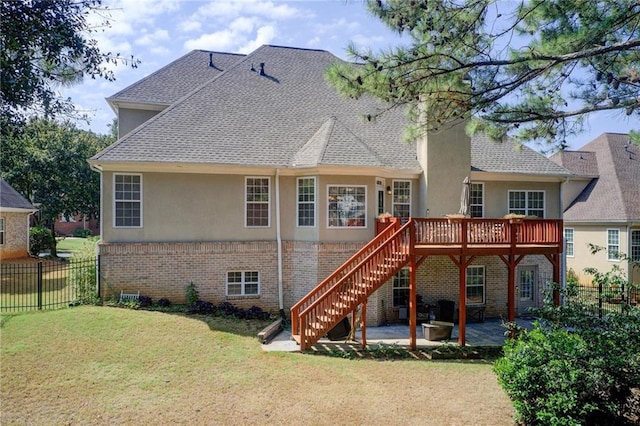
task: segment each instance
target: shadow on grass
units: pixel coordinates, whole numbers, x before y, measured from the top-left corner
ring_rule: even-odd
[[[462,347],[455,345],[445,345],[427,348],[421,348],[415,351],[403,346],[392,344],[382,344],[368,345],[364,348],[357,342],[323,342],[315,344],[311,349],[304,352],[305,354],[334,357],[357,360],[379,360],[383,361],[402,360],[430,360],[467,361],[491,363],[503,355],[502,346],[490,346],[474,347],[468,346]]]

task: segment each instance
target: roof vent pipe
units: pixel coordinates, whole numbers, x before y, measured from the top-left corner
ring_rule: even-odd
[[[263,63],[258,64],[260,65],[260,70],[259,74],[262,76],[266,75],[265,74],[264,67],[265,64]]]
[[[211,67],[215,67],[214,63],[213,62],[213,54],[211,51],[209,54],[209,66]]]

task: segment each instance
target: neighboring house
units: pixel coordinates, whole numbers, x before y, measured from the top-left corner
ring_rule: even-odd
[[[539,303],[541,284],[557,275],[561,236],[543,248],[529,246],[528,251],[515,251],[515,244],[530,238],[501,218],[508,212],[548,219],[539,235],[561,234],[560,186],[571,173],[527,147],[517,148],[509,143],[493,143],[481,137],[469,140],[461,124],[413,143],[403,143],[402,136],[408,121],[401,110],[391,110],[372,122],[363,117],[386,106],[368,96],[356,101],[339,95],[325,80],[324,69],[339,59],[328,52],[266,45],[245,56],[195,50],[107,99],[118,116],[119,140],[89,161],[101,174],[102,197],[100,254],[102,275],[113,290],[139,290],[148,296],[184,302],[184,287],[193,281],[202,299],[217,303],[228,301],[245,308],[253,305],[286,312],[376,235],[376,217],[385,211],[406,221],[409,217],[428,218],[434,223],[446,223],[445,214],[459,212],[464,178],[470,176],[470,211],[472,217],[497,219],[477,222],[495,236],[494,247],[513,229],[513,246],[503,245],[500,255],[479,250],[460,262],[443,252],[422,256],[415,281],[423,302],[433,305],[440,299],[476,304],[489,316],[507,315]],[[405,267],[368,296],[367,322],[377,324],[400,319],[410,294],[411,275]],[[465,277],[466,293],[459,293],[459,277]]]
[[[54,227],[56,235],[67,236],[73,236],[77,230],[88,231],[92,235],[99,235],[99,221],[95,218],[91,218],[86,215],[76,214],[77,215],[67,216],[61,214],[56,221]]]
[[[0,260],[21,258],[29,256],[29,216],[38,210],[34,206],[7,183],[4,179],[0,178]]]
[[[604,133],[578,150],[559,152],[550,158],[576,174],[563,185],[563,203],[566,207],[563,217],[565,228],[567,268],[574,272],[582,283],[589,283],[591,278],[583,272],[586,267],[594,267],[601,272],[610,271],[613,265],[618,265],[629,280],[640,283],[640,270],[631,268],[627,262],[621,262],[616,253],[622,252],[640,261],[640,147],[632,144],[627,134]],[[607,251],[592,255],[588,248],[589,244],[605,247]]]

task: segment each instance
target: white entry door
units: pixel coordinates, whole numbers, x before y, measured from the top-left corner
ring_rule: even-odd
[[[537,266],[521,266],[517,268],[517,313],[522,315],[528,313],[528,309],[532,307],[536,307],[537,295]]]

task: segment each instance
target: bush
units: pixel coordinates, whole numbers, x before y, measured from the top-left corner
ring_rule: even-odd
[[[185,287],[185,296],[188,308],[189,307],[190,308],[196,304],[199,300],[199,293],[194,283],[192,281],[190,284]]]
[[[601,318],[585,314],[578,302],[567,306],[558,307],[548,306],[537,312],[544,320],[536,323],[530,332],[522,331],[516,340],[509,340],[504,347],[504,357],[498,360],[494,367],[500,383],[513,402],[518,421],[527,424],[554,424],[558,425],[599,424],[637,424],[640,420],[640,406],[638,399],[640,392],[640,322],[640,310],[634,309],[628,313],[613,313]]]
[[[194,304],[190,306],[189,311],[190,313],[205,314],[205,315],[210,314],[214,314],[216,311],[216,307],[213,303],[201,301],[199,300]]]
[[[152,306],[153,302],[152,303],[152,298],[148,296],[140,295],[138,300],[140,307],[147,308]]]
[[[77,302],[81,304],[91,304],[95,305],[100,303],[100,298],[97,292],[97,276],[96,261],[94,257],[82,257],[72,258],[70,266],[69,280],[76,292]]]
[[[30,229],[29,242],[30,246],[29,247],[30,254],[36,256],[43,251],[52,249],[55,245],[55,239],[53,235],[49,229],[42,227],[31,227]]]
[[[170,300],[166,298],[162,298],[158,300],[157,304],[160,308],[161,307],[167,308],[172,306],[172,304]]]
[[[91,230],[87,229],[78,228],[73,231],[73,236],[79,238],[86,238],[92,235],[92,234]]]

